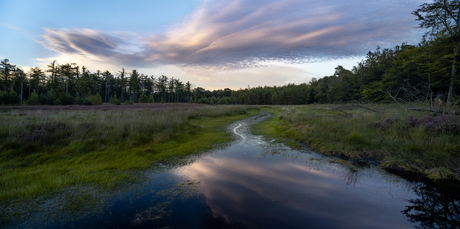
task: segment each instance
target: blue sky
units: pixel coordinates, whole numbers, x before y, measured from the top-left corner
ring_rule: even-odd
[[[129,70],[136,69],[142,73],[156,76],[165,75],[192,82],[196,86],[212,89],[228,87],[235,89],[262,85],[283,85],[291,82],[298,83],[309,82],[312,77],[320,77],[333,74],[334,68],[338,65],[350,68],[360,61],[368,50],[374,50],[377,46],[390,47],[406,42],[413,45],[419,41],[423,32],[418,27],[414,16],[409,13],[426,1],[420,0],[381,0],[377,1],[357,0],[248,0],[226,1],[216,0],[116,1],[16,0],[12,1],[0,1],[0,58],[9,58],[11,63],[21,66],[26,70],[30,67],[44,67],[55,59],[59,64],[72,63],[88,67],[89,71],[108,70],[115,73],[123,68]]]

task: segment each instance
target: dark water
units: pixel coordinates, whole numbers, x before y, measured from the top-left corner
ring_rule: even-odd
[[[104,200],[105,206],[100,211],[80,217],[73,215],[62,215],[49,218],[44,221],[37,220],[33,227],[62,228],[415,228],[459,228],[459,196],[460,188],[455,185],[430,184],[416,180],[406,179],[387,173],[374,166],[357,167],[348,162],[318,154],[307,149],[293,150],[279,143],[272,142],[250,134],[248,126],[253,122],[263,119],[262,117],[244,120],[233,124],[229,128],[237,137],[236,141],[229,146],[195,158],[188,164],[150,173],[146,184],[108,197]],[[16,227],[30,227],[30,222],[17,223]]]

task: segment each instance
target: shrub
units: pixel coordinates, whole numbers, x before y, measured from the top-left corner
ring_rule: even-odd
[[[62,103],[60,99],[58,98],[52,102],[54,103],[52,104],[57,105],[62,105]]]
[[[9,92],[0,91],[0,103],[2,104],[9,105],[18,104],[21,102],[20,99],[20,98],[15,91],[11,88],[10,88]]]
[[[401,123],[404,128],[415,128],[420,127],[427,132],[441,134],[441,133],[457,135],[460,134],[460,118],[455,116],[447,115],[440,115],[442,116],[433,117],[429,116],[418,118],[411,116],[405,119],[401,120]],[[374,122],[374,126],[383,130],[387,129],[396,122],[399,118],[386,118],[388,119],[381,120],[375,123]]]
[[[133,105],[132,98],[132,96],[130,96],[128,100],[125,101],[125,105]]]
[[[433,117],[429,116],[420,118],[408,117],[405,122],[406,127],[410,128],[421,127],[427,132],[441,134],[441,133],[457,135],[460,134],[460,118],[448,115],[440,115],[442,116]]]
[[[139,102],[142,103],[147,103],[148,101],[148,97],[142,92],[139,98]]]
[[[45,105],[54,105],[54,102],[57,98],[56,93],[55,95],[54,89],[50,89],[52,90],[47,91],[47,93],[43,93],[39,95],[38,99],[40,104]]]
[[[81,105],[83,105],[84,101],[84,98],[80,97],[78,91],[76,94],[75,103]]]
[[[148,103],[154,103],[155,101],[152,94],[151,96],[150,94],[148,101]]]
[[[82,105],[93,105],[90,99],[88,98],[84,98],[82,101]]]
[[[59,95],[59,99],[62,101],[62,105],[71,105],[75,103],[75,101],[74,97],[68,94],[65,94],[63,93]]]
[[[422,118],[419,122],[422,127],[427,131],[437,133],[443,133],[456,135],[460,134],[460,119],[457,117],[455,117],[447,115],[441,115],[443,116],[433,117],[428,117]]]
[[[101,105],[102,103],[102,99],[100,95],[99,94],[98,92],[96,95],[89,95],[88,98],[91,102],[92,105]]]
[[[30,96],[29,100],[27,102],[28,105],[37,105],[39,104],[39,100],[36,90],[34,89]]]
[[[398,118],[392,117],[393,118],[388,118],[378,121],[375,123],[374,122],[374,127],[380,128],[381,130],[385,130],[389,128],[394,122],[398,120]]]
[[[114,95],[109,99],[109,103],[116,105],[120,105],[120,101],[117,99],[115,95]]]

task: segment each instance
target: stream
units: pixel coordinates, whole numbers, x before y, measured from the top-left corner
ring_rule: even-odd
[[[263,112],[259,115],[228,125],[228,131],[234,134],[235,140],[228,145],[197,156],[186,158],[182,164],[174,166],[163,165],[147,173],[145,182],[132,188],[109,195],[102,195],[98,210],[75,213],[55,214],[51,216],[38,213],[24,221],[9,225],[13,228],[208,228],[417,228],[460,228],[460,189],[458,184],[444,184],[393,175],[373,165],[357,165],[339,158],[326,156],[315,152],[306,147],[299,149],[293,149],[274,140],[251,134],[250,126],[269,117],[269,113]],[[53,200],[47,204],[53,206]],[[95,202],[99,203],[99,197]]]

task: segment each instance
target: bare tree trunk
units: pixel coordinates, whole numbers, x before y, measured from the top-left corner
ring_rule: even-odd
[[[452,97],[454,88],[456,73],[457,75],[457,56],[460,44],[460,42],[457,37],[460,31],[460,10],[458,11],[457,20],[457,26],[455,30],[455,41],[457,42],[457,46],[454,49],[454,56],[452,66],[451,75],[451,79],[448,94],[447,101],[448,103],[452,102]]]
[[[23,80],[24,76],[22,74],[21,79],[21,105],[23,101]]]
[[[106,103],[107,93],[107,80],[106,82],[105,80],[106,84],[104,88],[104,95],[103,97],[101,93],[101,96],[103,98],[103,102]]]
[[[455,77],[457,73],[457,61],[458,45],[454,50],[454,57],[452,65],[451,73],[451,77],[449,89],[447,98],[447,102],[450,103],[452,101],[452,97],[454,88],[455,81]]]

